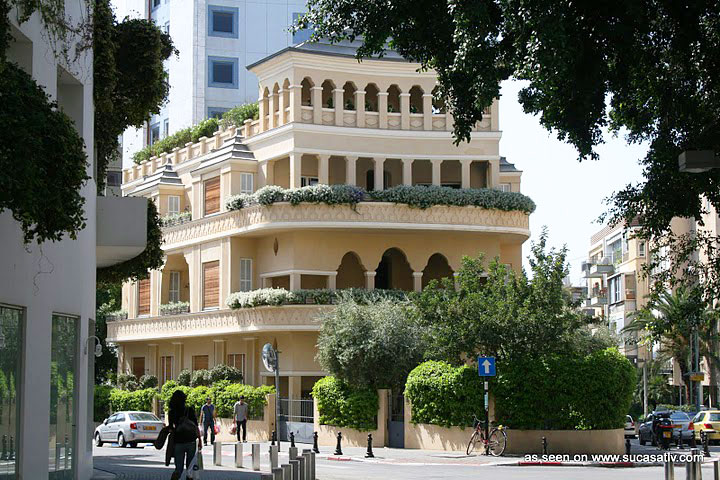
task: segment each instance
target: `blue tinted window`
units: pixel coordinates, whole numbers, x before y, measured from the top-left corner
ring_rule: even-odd
[[[208,8],[208,36],[216,36],[236,38],[238,37],[238,8],[209,5]]]
[[[238,88],[238,58],[222,57],[208,57],[209,73],[209,86],[213,87],[228,88]]]
[[[223,114],[229,110],[229,108],[215,107],[209,107],[208,110],[208,118],[221,118]]]

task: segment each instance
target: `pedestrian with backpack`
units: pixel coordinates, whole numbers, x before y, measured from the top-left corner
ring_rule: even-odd
[[[170,427],[173,432],[174,446],[174,450],[173,454],[175,466],[175,470],[172,477],[173,480],[180,478],[185,467],[189,469],[194,458],[202,448],[202,441],[199,430],[197,418],[194,410],[186,405],[186,394],[180,390],[176,390],[173,394],[169,402],[169,419]]]

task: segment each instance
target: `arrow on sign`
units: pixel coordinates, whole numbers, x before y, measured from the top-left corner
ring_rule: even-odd
[[[485,360],[482,364],[482,365],[484,368],[485,374],[487,374],[489,375],[491,370],[490,369],[491,365],[492,365],[490,361],[486,359]]]

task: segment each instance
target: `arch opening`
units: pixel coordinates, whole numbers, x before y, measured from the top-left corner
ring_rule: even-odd
[[[413,291],[413,279],[412,270],[403,251],[395,247],[385,250],[376,270],[375,283],[375,289],[398,289],[408,291]]]

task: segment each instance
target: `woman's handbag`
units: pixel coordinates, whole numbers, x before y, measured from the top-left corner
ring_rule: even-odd
[[[168,426],[164,426],[161,430],[157,438],[153,443],[154,447],[159,450],[163,448],[168,437],[170,433],[170,427]]]
[[[214,428],[214,432],[216,435],[220,433],[220,426],[216,423],[213,428]]]
[[[231,424],[230,433],[231,435],[235,435],[237,431],[237,427],[235,422],[233,422],[232,426]]]

